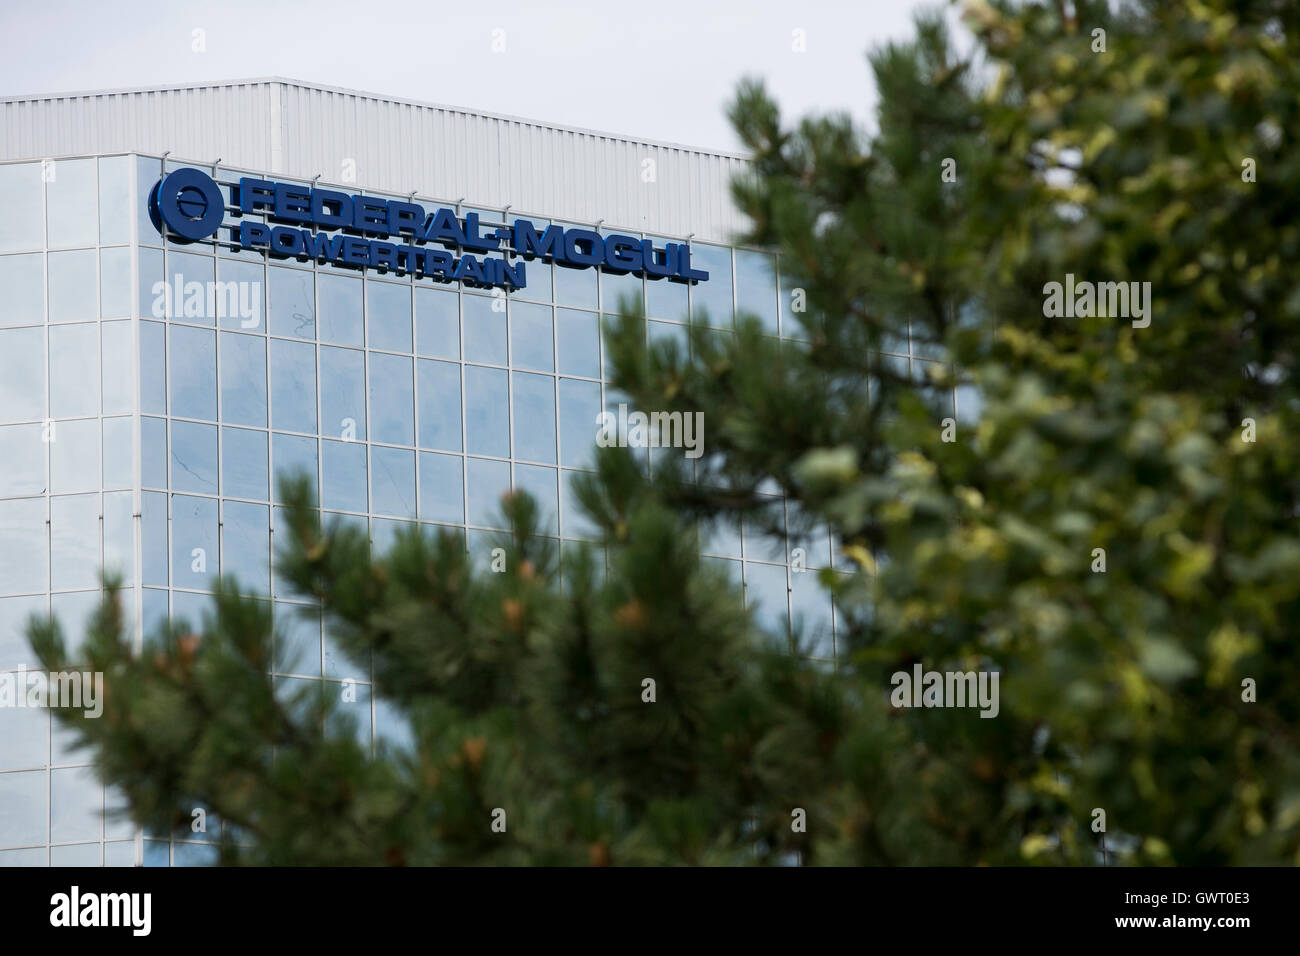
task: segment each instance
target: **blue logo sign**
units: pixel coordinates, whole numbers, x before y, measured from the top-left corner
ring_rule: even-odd
[[[181,241],[198,241],[217,236],[223,226],[229,231],[231,248],[261,250],[272,258],[310,260],[346,268],[369,268],[441,282],[457,281],[474,287],[525,288],[527,261],[537,259],[566,268],[595,268],[611,274],[630,274],[691,284],[709,279],[708,272],[692,268],[690,245],[670,242],[660,246],[637,237],[550,225],[540,230],[527,218],[506,226],[487,228],[475,212],[460,218],[450,209],[427,210],[419,204],[247,177],[241,178],[232,193],[232,217],[242,221],[225,225],[225,199],[215,181],[200,170],[185,167],[167,174],[154,186],[149,198],[149,211],[156,229]]]

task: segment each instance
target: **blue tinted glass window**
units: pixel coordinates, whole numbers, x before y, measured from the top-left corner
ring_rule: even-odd
[[[690,286],[692,321],[705,322],[714,327],[727,328],[732,326],[732,283],[731,250],[727,247],[695,243],[690,247],[692,268],[709,272],[709,279]]]
[[[557,305],[576,307],[595,310],[598,304],[597,275],[596,270],[590,268],[578,269],[556,264],[554,271],[555,299]],[[529,262],[528,269],[533,267]]]
[[[414,445],[414,396],[412,380],[412,362],[411,358],[369,352],[369,386],[370,434],[371,440],[393,444]]]
[[[738,312],[751,314],[758,317],[766,331],[776,335],[778,328],[778,317],[777,284],[774,258],[767,254],[750,250],[736,250],[735,256],[736,270],[736,295]]]
[[[363,512],[367,509],[366,446],[360,442],[345,442],[326,440],[322,442],[322,505],[328,509]]]
[[[510,349],[511,363],[514,367],[549,372],[554,370],[553,354],[554,350],[552,319],[552,309],[548,306],[512,301],[509,312],[511,337]]]
[[[0,460],[6,464],[0,470],[0,498],[39,495],[44,494],[48,484],[45,446],[42,441],[44,426],[39,423],[0,426]]]
[[[222,494],[235,497],[267,500],[269,488],[267,438],[266,432],[237,428],[223,427],[221,438],[222,478]]]
[[[126,414],[132,412],[135,398],[132,330],[130,321],[104,322],[101,327],[102,349],[100,360],[102,378],[103,414]]]
[[[270,532],[268,506],[243,502],[223,501],[222,537],[224,552],[222,558],[222,575],[235,578],[241,588],[256,594],[267,594],[269,590]]]
[[[51,416],[57,418],[97,414],[99,410],[99,361],[98,326],[92,322],[72,325],[51,327],[49,331],[50,365]]]
[[[41,249],[44,245],[44,223],[42,167],[40,163],[0,165],[0,207],[6,212],[0,223],[0,252]]]
[[[320,348],[321,421],[320,426],[322,436],[365,439],[365,377],[363,353],[359,351],[324,347]]]
[[[515,480],[515,489],[528,493],[538,505],[538,527],[542,534],[559,535],[558,481],[558,474],[555,468],[521,464],[516,464],[514,468]]]
[[[9,327],[42,324],[45,320],[44,273],[44,257],[39,253],[29,254],[0,256],[0,288],[5,289],[5,295],[0,298],[0,327]]]
[[[832,608],[830,594],[821,584],[816,573],[812,571],[796,572],[790,573],[791,603],[796,634],[800,637],[802,650],[814,657],[829,659],[833,657],[834,649],[832,625]]]
[[[362,282],[358,279],[321,273],[318,278],[318,291],[319,332],[321,341],[344,345],[360,346],[364,344],[364,335],[362,297]]]
[[[600,278],[602,302],[601,307],[604,312],[619,313],[626,305],[635,311],[643,306],[643,279],[638,275],[630,273],[619,274],[601,272]]]
[[[100,482],[100,455],[101,437],[98,419],[64,421],[57,423],[54,440],[49,442],[51,466],[51,490],[55,493],[69,493],[98,490]]]
[[[99,238],[101,244],[129,243],[130,237],[131,199],[130,195],[131,171],[131,156],[113,156],[99,158]]]
[[[314,278],[313,272],[274,266],[268,266],[269,330],[274,335],[290,336],[310,339],[315,337],[315,311]]]
[[[266,373],[266,339],[260,336],[221,332],[222,421],[227,423],[263,427],[267,424]]]
[[[218,489],[217,480],[217,430],[215,426],[173,420],[171,428],[171,488],[178,491],[216,494]]]
[[[100,289],[101,315],[106,318],[130,316],[131,312],[131,274],[130,249],[126,247],[117,247],[100,250]]]
[[[506,298],[466,294],[462,298],[465,357],[467,361],[505,366],[507,360],[506,333]]]
[[[221,260],[219,282],[215,291],[215,296],[219,323],[222,328],[261,332],[265,330],[263,319],[265,306],[264,273],[264,264]]]
[[[167,495],[161,492],[144,492],[142,496],[142,580],[145,585],[164,587],[168,585],[168,528]],[[146,591],[146,600],[150,592]]]
[[[166,260],[167,272],[164,290],[166,313],[168,317],[182,320],[188,323],[214,325],[216,316],[215,294],[210,299],[209,292],[215,279],[215,260],[209,256],[178,252],[173,249],[168,251]]]
[[[52,252],[47,257],[49,322],[54,323],[94,320],[99,316],[98,295],[98,255],[94,249],[64,252]]]
[[[469,453],[508,457],[510,452],[508,381],[506,371],[472,366],[465,366],[465,434]]]
[[[421,452],[419,456],[419,500],[420,516],[421,520],[460,524],[464,522],[463,477],[463,459],[459,456]]]
[[[315,433],[317,429],[315,347],[312,343],[277,339],[270,339],[271,412],[273,428],[282,430]]]
[[[273,610],[276,639],[275,646],[275,672],[317,676],[321,675],[321,629],[319,612],[314,609],[298,605],[276,602]]]
[[[140,316],[161,319],[167,318],[172,295],[164,278],[163,255],[161,250],[142,248],[138,250],[138,307]]]
[[[164,323],[141,321],[140,326],[140,358],[139,362],[141,385],[141,411],[148,413],[163,414],[167,413],[166,400],[166,352],[165,348],[166,330]]]
[[[555,452],[555,379],[550,376],[513,372],[515,439],[515,458],[554,463],[556,459]]]
[[[560,378],[558,383],[559,395],[561,463],[567,466],[590,467],[594,464],[595,440],[598,428],[598,418],[602,410],[600,387],[599,383]]]
[[[756,608],[756,622],[772,636],[783,636],[787,634],[789,621],[787,599],[786,567],[782,566],[745,562],[745,593],[747,606]]]
[[[280,488],[280,481],[291,476],[308,478],[312,489],[315,490],[317,484],[318,462],[317,439],[276,433],[272,437],[272,450],[274,473],[273,493],[275,502],[281,501]]]
[[[510,462],[471,458],[466,459],[466,485],[468,504],[468,518],[470,524],[499,528],[504,527],[504,519],[500,516],[502,496],[511,490]]]
[[[171,414],[183,417],[216,420],[216,372],[214,331],[174,325],[168,331],[171,379]]]
[[[89,246],[97,244],[98,229],[96,169],[96,160],[91,159],[51,161],[46,186],[47,241],[50,248]]]
[[[367,285],[367,345],[371,348],[403,352],[412,352],[412,291],[410,286],[368,280]]]
[[[56,589],[89,588],[97,587],[101,562],[100,543],[101,528],[100,497],[97,493],[84,495],[52,497],[50,503],[51,558],[51,586]]]
[[[203,589],[207,587],[210,577],[219,573],[218,521],[218,505],[216,499],[173,495],[172,500],[172,584],[176,587]]]
[[[461,366],[453,363],[419,360],[417,364],[417,391],[419,399],[419,447],[461,451]]]
[[[460,337],[459,296],[453,291],[417,287],[415,291],[416,347],[420,355],[433,358],[460,359]]]
[[[31,421],[45,418],[46,404],[46,329],[41,327],[14,329],[0,329],[0,421]]]
[[[375,446],[370,449],[371,459],[371,509],[373,513],[397,517],[416,518],[416,501],[415,460],[413,451]]]
[[[600,349],[598,316],[594,313],[559,308],[556,314],[559,370],[562,374],[596,378],[600,378]]]
[[[164,418],[141,417],[142,461],[142,480],[145,487],[163,489],[167,487],[167,471],[168,467],[167,448],[167,423]]]

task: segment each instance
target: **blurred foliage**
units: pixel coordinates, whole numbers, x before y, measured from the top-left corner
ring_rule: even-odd
[[[753,229],[742,240],[781,253],[783,320],[799,339],[773,340],[748,316],[731,333],[692,328],[688,343],[647,343],[644,317],[625,313],[607,331],[613,383],[642,408],[704,413],[708,455],[695,462],[657,452],[652,473],[623,449],[603,449],[579,493],[599,540],[556,554],[525,495],[507,497],[504,573],[472,562],[458,537],[401,536],[389,554],[372,558],[364,533],[334,523],[322,528],[305,484],[292,487],[279,575],[298,593],[318,599],[342,648],[373,666],[376,693],[409,718],[413,739],[373,757],[357,743],[335,684],[289,692],[265,676],[276,647],[266,606],[224,586],[201,628],[174,627],[134,651],[114,600],[105,603],[80,654],[108,677],[104,719],[67,718],[142,825],[185,836],[193,806],[221,817],[224,862],[336,864],[524,863],[599,864],[802,862],[833,864],[1300,863],[1300,767],[1296,744],[1300,675],[1289,628],[1300,616],[1296,355],[1300,297],[1300,7],[1286,2],[1076,3],[968,3],[959,43],[939,13],[918,18],[915,37],[870,54],[880,102],[869,133],[842,116],[809,117],[789,128],[760,82],[743,84],[730,113],[755,162],[732,188]],[[760,634],[725,574],[698,556],[698,530],[732,518],[775,529],[771,490],[787,495],[795,534],[831,527],[837,566],[818,575],[834,594],[842,631],[835,670],[787,653],[794,636]],[[919,663],[929,670],[999,670],[1001,711],[891,708],[889,675]],[[1151,283],[1150,325],[1115,316],[1047,317],[1045,284],[1080,281]],[[31,634],[46,667],[68,663],[61,634],[47,624]],[[491,831],[493,808],[507,811],[506,833]],[[1105,839],[1091,828],[1098,807],[1106,813]],[[655,680],[655,703],[643,702],[643,679]]]

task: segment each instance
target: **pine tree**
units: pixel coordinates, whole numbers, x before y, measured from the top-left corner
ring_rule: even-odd
[[[1112,10],[1104,2],[968,4],[969,37],[954,43],[940,15],[921,16],[913,38],[870,55],[880,101],[871,133],[836,115],[786,125],[760,82],[740,87],[730,117],[755,160],[732,191],[753,225],[743,240],[781,253],[785,315],[802,326],[796,339],[774,340],[750,317],[728,333],[694,326],[687,344],[648,343],[644,316],[626,312],[607,331],[613,381],[638,407],[705,415],[709,455],[698,460],[656,452],[651,469],[626,449],[601,449],[580,496],[598,539],[557,555],[524,494],[505,498],[504,571],[474,563],[458,537],[402,534],[387,554],[372,555],[364,531],[320,521],[306,483],[287,485],[289,536],[278,566],[288,584],[317,600],[345,652],[373,665],[375,690],[410,719],[411,744],[368,754],[334,685],[277,686],[267,675],[278,647],[266,606],[223,583],[201,625],[168,627],[135,655],[111,591],[78,655],[107,676],[102,720],[61,712],[145,827],[186,830],[196,806],[220,819],[225,863],[369,864],[902,863],[1300,863],[1297,667],[1289,624],[1300,617],[1295,373],[1300,251],[1300,13],[1271,0],[1151,0]],[[777,531],[771,488],[787,496],[794,534],[829,524],[837,539],[837,568],[819,574],[848,629],[847,648],[833,671],[790,651],[801,635],[763,633],[724,574],[698,556],[700,535],[729,520]],[[998,716],[957,708],[900,708],[891,703],[892,676],[914,669],[999,674]],[[1053,307],[1051,285],[1125,283],[1125,310]],[[31,636],[44,666],[58,670],[69,657],[57,625],[37,624]]]

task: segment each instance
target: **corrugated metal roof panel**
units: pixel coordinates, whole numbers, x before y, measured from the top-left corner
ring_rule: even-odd
[[[29,159],[106,152],[172,153],[176,157],[275,173],[286,177],[355,183],[358,188],[466,199],[470,205],[503,206],[585,222],[596,221],[668,235],[725,241],[745,226],[730,199],[728,181],[746,162],[744,157],[495,115],[273,78],[132,90],[77,93],[0,99],[0,159]],[[349,178],[348,162],[354,164],[355,180]],[[653,180],[644,174],[652,162]]]

